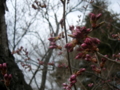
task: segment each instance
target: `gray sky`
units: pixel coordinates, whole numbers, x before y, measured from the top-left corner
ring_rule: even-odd
[[[112,10],[118,13],[120,13],[120,0],[107,0],[111,2],[110,7],[109,5],[109,10]]]

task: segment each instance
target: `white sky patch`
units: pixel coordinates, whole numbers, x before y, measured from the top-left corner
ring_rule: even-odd
[[[120,0],[110,0],[111,4],[110,4],[108,9],[114,11],[116,13],[120,13]]]

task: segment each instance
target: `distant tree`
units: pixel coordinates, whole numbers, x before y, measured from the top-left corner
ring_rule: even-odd
[[[92,10],[89,12],[97,14],[100,13],[102,14],[102,16],[99,21],[103,20],[102,21],[105,23],[101,26],[103,27],[98,28],[91,33],[90,34],[91,36],[99,38],[102,42],[99,46],[100,50],[101,53],[105,54],[109,54],[110,56],[115,53],[118,53],[120,50],[120,44],[119,40],[116,40],[112,39],[112,34],[120,33],[119,32],[120,27],[119,29],[119,27],[120,23],[118,19],[118,15],[120,14],[116,14],[112,12],[108,11],[108,8],[109,2],[102,0],[94,0],[94,3],[92,4],[91,5]],[[87,27],[91,27],[90,25],[89,14],[86,18],[86,25]]]

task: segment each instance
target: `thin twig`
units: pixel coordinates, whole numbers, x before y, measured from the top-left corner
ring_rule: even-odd
[[[64,25],[64,29],[65,35],[66,43],[68,43],[67,33],[66,26],[65,17],[66,19],[66,0],[64,0],[63,5],[63,15]],[[71,76],[72,74],[72,72],[70,60],[70,56],[68,50],[67,51],[67,56],[69,69]],[[77,90],[76,86],[75,85],[74,83],[74,89]]]
[[[99,56],[104,58],[114,63],[119,64],[120,64],[120,62],[117,61],[104,56],[105,55],[100,54],[102,53],[96,52],[97,56],[98,54]]]

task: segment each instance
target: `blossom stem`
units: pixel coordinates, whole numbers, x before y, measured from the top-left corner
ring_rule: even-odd
[[[66,26],[65,17],[66,19],[66,0],[64,0],[63,7],[63,18],[64,22],[63,20],[64,24],[64,29],[65,35],[66,43],[68,43],[67,33]],[[68,51],[67,49],[67,53],[68,65],[71,76],[72,75],[72,71],[71,67],[70,56]],[[75,85],[74,83],[74,89],[77,90],[76,86]]]

